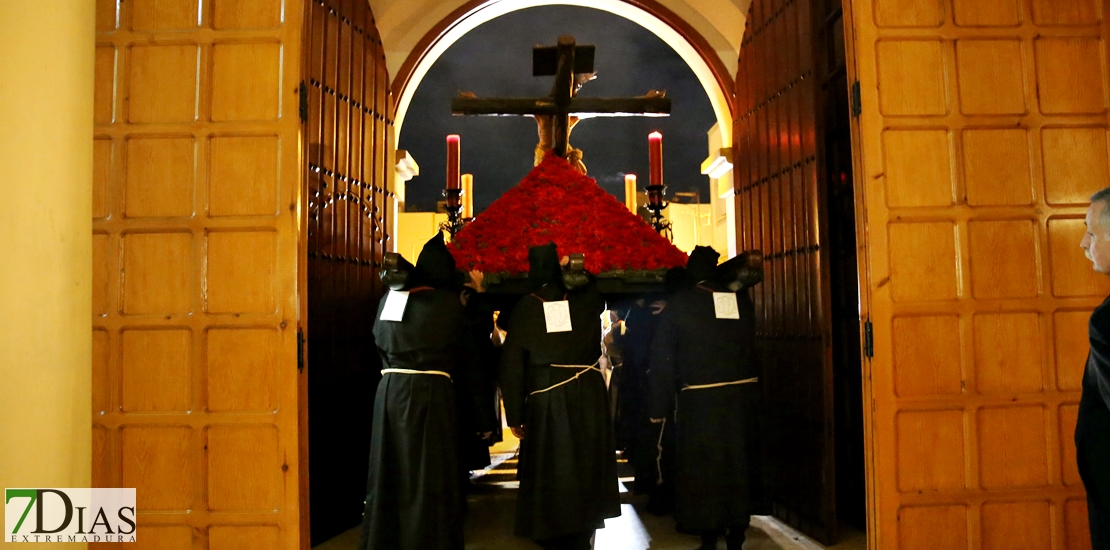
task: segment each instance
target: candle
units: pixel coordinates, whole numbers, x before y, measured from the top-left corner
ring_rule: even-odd
[[[649,134],[649,144],[650,174],[649,181],[649,185],[663,185],[662,134],[656,131]]]
[[[625,174],[625,200],[626,206],[632,213],[636,213],[637,209],[637,176],[634,174]]]
[[[461,176],[462,186],[462,218],[473,218],[473,174],[464,174]]]
[[[460,147],[460,136],[455,134],[447,135],[447,156],[446,179],[446,185],[447,189],[459,189],[460,181],[460,167],[459,163]]]

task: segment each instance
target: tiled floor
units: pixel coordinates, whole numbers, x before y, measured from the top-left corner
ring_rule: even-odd
[[[513,536],[512,531],[514,517],[516,488],[514,451],[517,442],[509,439],[491,450],[495,451],[495,465],[474,478],[477,485],[468,498],[469,511],[466,521],[466,550],[539,550],[538,546],[527,540]],[[692,550],[699,547],[699,538],[678,533],[670,516],[659,517],[642,510],[643,499],[622,491],[622,516],[607,521],[605,528],[597,532],[594,550]],[[755,516],[747,535],[744,550],[864,550],[866,546],[864,534],[856,532],[846,533],[838,545],[826,548],[770,517]],[[313,549],[314,550],[355,550],[359,534],[357,527]],[[722,539],[718,547],[723,550],[725,545]]]

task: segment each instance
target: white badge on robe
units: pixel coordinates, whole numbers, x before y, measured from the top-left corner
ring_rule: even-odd
[[[572,331],[569,303],[566,299],[561,301],[543,302],[547,331],[548,333]]]
[[[409,297],[409,291],[395,291],[391,290],[387,295],[385,305],[382,310],[380,319],[384,321],[393,321],[398,322],[402,321],[403,316]]]
[[[713,296],[716,318],[721,319],[740,319],[739,315],[738,304],[736,294],[725,292],[713,292]]]

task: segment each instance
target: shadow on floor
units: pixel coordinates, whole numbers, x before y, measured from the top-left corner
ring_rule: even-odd
[[[516,462],[515,457],[516,441],[512,438],[493,448],[494,464],[482,472],[476,472],[467,498],[469,508],[465,528],[466,550],[537,550],[541,548],[528,540],[516,537],[512,533],[514,520],[517,483],[515,479]],[[694,550],[700,545],[700,538],[678,533],[671,516],[657,516],[644,511],[645,498],[633,496],[622,486],[622,516],[607,520],[604,529],[597,531],[594,550]],[[842,543],[827,548],[804,536],[772,517],[755,515],[744,546],[744,550],[865,550],[866,537],[857,531],[845,530]],[[313,548],[313,550],[356,550],[360,530],[356,528]],[[717,547],[723,550],[725,546],[722,539]]]

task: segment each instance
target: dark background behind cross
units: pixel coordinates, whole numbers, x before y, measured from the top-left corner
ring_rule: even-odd
[[[538,97],[550,94],[553,77],[532,77],[532,46],[555,44],[559,34],[573,34],[579,43],[596,45],[595,67],[599,77],[582,88],[579,97],[621,97],[641,95],[651,88],[665,89],[674,106],[670,118],[611,118],[580,121],[572,133],[571,145],[582,149],[589,173],[604,189],[623,201],[624,172],[636,173],[646,186],[648,164],[647,133],[657,129],[665,135],[664,159],[665,179],[671,193],[699,190],[702,203],[709,202],[709,178],[700,175],[700,164],[707,154],[706,133],[716,121],[709,100],[690,68],[668,45],[647,30],[623,18],[598,10],[577,7],[551,6],[516,11],[482,25],[459,40],[436,62],[415,94],[397,147],[411,151],[423,174],[407,183],[407,206],[414,211],[433,211],[444,187],[445,135],[456,132],[462,136],[461,171],[475,174],[475,211],[479,212],[531,171],[536,137],[536,123],[529,117],[452,117],[449,104],[459,91],[472,91],[480,97]]]
[[[548,123],[539,125],[544,135],[538,136],[545,149],[549,148],[559,157],[567,157],[570,131],[574,124],[570,117],[584,120],[593,116],[665,116],[671,112],[671,100],[656,93],[653,97],[609,98],[575,97],[582,85],[590,80],[596,72],[594,66],[595,48],[591,45],[577,45],[573,36],[563,34],[555,47],[537,47],[533,49],[533,76],[554,76],[553,90],[547,97],[517,98],[482,98],[460,97],[452,100],[452,112],[456,115],[517,116],[534,115],[537,121],[541,118],[550,119]]]

